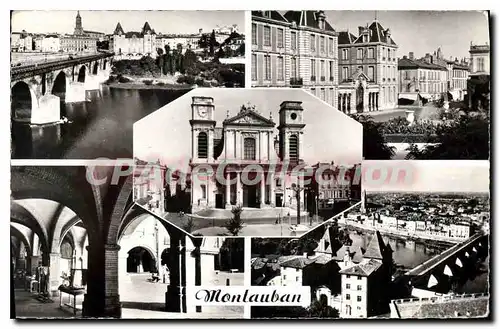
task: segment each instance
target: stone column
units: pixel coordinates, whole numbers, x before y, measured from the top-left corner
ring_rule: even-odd
[[[105,316],[105,270],[106,264],[104,247],[103,245],[99,245],[94,242],[89,244],[86,248],[88,252],[87,281],[87,286],[86,293],[84,296],[83,307],[83,311],[82,313],[83,317],[101,317]]]
[[[346,112],[350,114],[351,112],[351,107],[352,109],[351,102],[351,93],[347,94],[347,108]]]
[[[50,256],[49,267],[49,292],[51,296],[59,296],[59,292],[58,288],[61,284],[62,282],[60,270],[60,257],[61,257],[60,253],[50,253],[49,258]]]
[[[270,203],[271,207],[275,207],[275,176],[274,172],[270,172],[269,174],[269,178],[267,178],[271,181],[269,183],[270,185]]]
[[[110,317],[121,318],[121,306],[119,294],[119,254],[120,246],[116,244],[104,244],[104,251],[105,264],[104,273],[104,294],[105,292],[104,301],[104,316]]]
[[[263,208],[265,205],[265,174],[263,171],[261,175],[260,186],[260,208]]]
[[[380,109],[379,108],[379,92],[377,92],[376,95],[375,100],[376,110]]]
[[[230,180],[230,173],[228,172],[227,171],[225,179],[226,177],[225,195],[225,207],[226,209],[230,209],[231,208],[230,197],[230,188],[231,186],[229,182]]]
[[[368,103],[368,108],[370,112],[372,109],[372,94],[371,91],[368,95],[369,100]]]
[[[180,241],[181,237],[177,236],[171,235],[170,240],[170,250],[168,267],[169,269],[169,282],[165,296],[166,310],[168,312],[182,312],[183,300],[185,298],[184,293],[184,288],[182,285],[184,267],[182,254],[183,248]]]
[[[237,205],[242,205],[243,197],[242,192],[243,194],[241,183],[241,176],[240,172],[236,172],[237,176],[236,178],[237,180],[236,189],[237,201]]]

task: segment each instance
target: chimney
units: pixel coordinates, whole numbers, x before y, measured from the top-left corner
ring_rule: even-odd
[[[199,30],[199,34],[202,34],[203,30],[201,27]]]
[[[404,54],[403,59],[407,59],[407,56],[405,55]]]
[[[365,27],[359,26],[358,27],[358,31],[360,36],[363,34],[364,28]]]
[[[410,60],[414,60],[414,52],[409,52],[409,58]]]

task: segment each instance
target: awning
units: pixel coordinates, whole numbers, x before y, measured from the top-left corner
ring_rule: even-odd
[[[411,100],[416,101],[418,97],[418,94],[416,93],[399,93],[399,99],[407,99]]]

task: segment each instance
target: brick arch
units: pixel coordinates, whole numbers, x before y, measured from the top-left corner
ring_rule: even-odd
[[[18,81],[16,82],[11,82],[11,120],[18,117],[17,109],[29,109],[30,113],[29,116],[31,118],[32,113],[39,105],[38,101],[38,97],[36,95],[36,88],[38,88],[38,84],[37,86],[25,81]]]
[[[81,219],[76,216],[75,216],[67,222],[61,227],[60,232],[60,237],[59,241],[62,242],[62,240],[65,236],[65,235],[69,233],[74,226],[80,222],[81,222]]]
[[[107,244],[117,244],[119,237],[119,231],[123,220],[127,212],[130,208],[132,204],[133,182],[133,175],[129,175],[124,179],[122,179],[122,185],[121,185],[112,209],[111,214],[110,220],[107,232],[106,238]]]
[[[67,235],[62,236],[61,239],[58,249],[59,251],[61,247],[65,239],[67,239],[74,251],[76,248],[76,244],[75,239],[71,231],[69,231],[65,234]]]
[[[99,222],[97,218],[96,203],[93,192],[93,187],[85,180],[85,167],[13,167],[11,171],[11,187],[13,199],[24,199],[35,198],[51,200],[59,203],[71,209],[82,221],[86,227],[89,234],[89,241],[102,241]]]
[[[76,66],[74,72],[74,76],[75,74],[73,81],[80,82],[85,82],[86,78],[87,77],[89,73],[89,69],[88,68],[85,64],[81,64]]]
[[[32,246],[30,245],[28,237],[27,237],[15,227],[11,225],[10,226],[10,235],[15,237],[22,241],[25,246],[27,252],[30,257],[32,254]]]
[[[56,71],[53,74],[53,79],[49,82],[48,80],[46,88],[48,92],[57,96],[61,93],[66,93],[67,92],[69,88],[70,78],[67,73],[66,70],[63,69]],[[64,77],[64,85],[65,86],[61,85],[62,78],[61,77],[61,73]]]
[[[42,252],[48,253],[50,251],[48,241],[49,241],[48,234],[46,229],[33,214],[23,207],[15,202],[11,201],[11,221],[25,226],[30,228],[34,233],[38,235],[39,241],[41,246]]]
[[[56,222],[53,229],[51,243],[51,248],[52,252],[57,253],[59,249],[62,242],[62,239],[69,233],[72,226],[81,221],[79,217],[78,216],[74,216],[68,221],[64,223],[62,222],[60,218],[55,218]]]

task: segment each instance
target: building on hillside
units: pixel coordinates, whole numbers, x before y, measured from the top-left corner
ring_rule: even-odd
[[[449,226],[449,236],[455,238],[459,238],[468,239],[471,235],[471,227],[470,223],[464,222],[459,222],[457,223],[451,223]]]
[[[400,92],[399,96],[399,100],[405,99],[413,101],[417,101],[422,98],[429,100],[438,98],[442,93],[447,92],[448,88],[447,78],[448,70],[446,67],[432,63],[432,57],[427,56],[423,59],[415,59],[412,51],[408,56],[403,56],[403,58],[398,61],[399,87]]]
[[[392,250],[389,244],[385,244],[379,231],[376,231],[372,239],[369,243],[363,255],[363,260],[357,264],[350,267],[345,268],[340,271],[341,277],[342,296],[340,313],[340,317],[345,318],[365,318],[374,316],[384,314],[389,312],[389,285],[391,281],[392,267]]]
[[[253,87],[298,87],[306,89],[319,98],[337,108],[337,90],[338,82],[337,67],[338,63],[337,50],[337,44],[338,34],[328,22],[324,11],[288,11],[283,15],[277,11],[252,11],[252,69],[251,78]]]
[[[339,32],[338,46],[339,70],[339,87],[338,104],[341,111],[348,114],[374,111],[382,109],[393,108],[397,106],[398,85],[397,62],[397,45],[393,39],[389,28],[386,29],[376,20],[365,27],[359,27],[357,36],[348,31]]]
[[[88,31],[83,31],[82,19],[78,10],[78,12],[75,21],[75,26],[74,33],[60,36],[60,50],[63,52],[97,52],[97,41],[104,37],[104,33]]]

